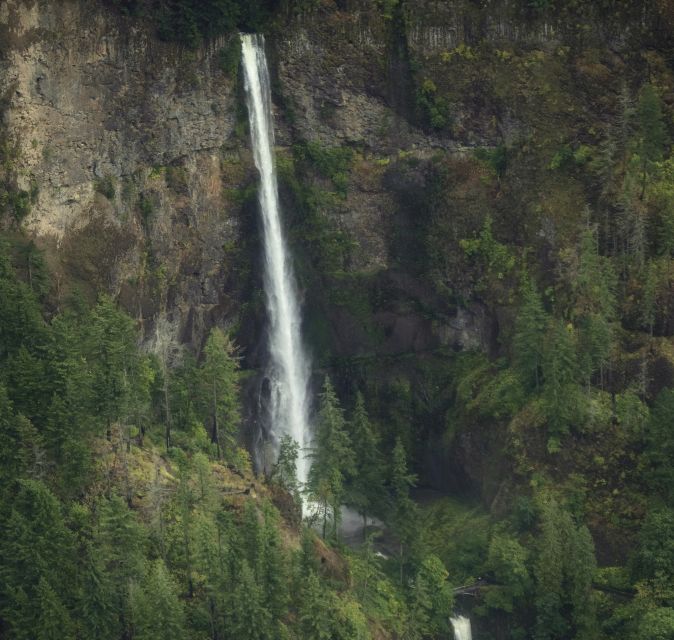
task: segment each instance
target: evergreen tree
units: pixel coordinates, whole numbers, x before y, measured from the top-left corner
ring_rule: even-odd
[[[45,579],[41,577],[36,594],[36,606],[39,612],[37,618],[35,627],[32,631],[36,640],[74,640],[74,635],[72,622],[68,612],[56,593]]]
[[[297,460],[299,452],[299,444],[288,434],[284,434],[280,442],[278,459],[272,470],[271,480],[278,483],[290,493],[298,504],[301,499],[300,490],[297,478]]]
[[[172,429],[183,431],[182,437],[192,432],[196,423],[201,422],[200,411],[200,396],[201,392],[200,381],[200,372],[198,368],[196,358],[188,350],[184,350],[181,355],[180,360],[172,370],[169,379],[169,391],[171,410]]]
[[[244,558],[240,563],[236,579],[236,588],[232,596],[231,627],[232,637],[242,640],[273,640],[271,613],[264,607],[264,598],[261,587],[256,581],[253,570]]]
[[[635,581],[639,581],[648,585],[651,592],[655,595],[655,605],[674,606],[674,509],[665,507],[652,509],[647,515],[639,533],[637,549],[631,564],[632,574]]]
[[[0,243],[0,361],[16,351],[24,344],[31,351],[44,344],[46,336],[46,329],[35,294],[30,289],[26,284],[18,280],[8,258],[6,246]]]
[[[449,620],[452,613],[454,597],[452,589],[447,581],[448,573],[443,564],[437,556],[431,555],[424,559],[412,584],[412,608],[415,625],[423,637],[435,637],[449,632]]]
[[[674,431],[672,427],[672,421],[674,417],[674,389],[664,389],[657,398],[647,424],[645,459],[648,465],[645,471],[648,481],[668,503],[674,501],[674,467],[671,462],[674,458]]]
[[[184,608],[178,596],[176,586],[161,559],[154,562],[142,584],[132,584],[130,595],[133,616],[134,638],[138,640],[155,640],[159,637],[163,640],[182,640],[186,637]]]
[[[646,84],[641,90],[637,107],[637,118],[638,130],[636,150],[641,164],[641,177],[642,185],[640,198],[643,199],[646,189],[648,176],[652,173],[654,164],[662,159],[663,152],[666,139],[666,131],[663,119],[661,99],[656,89],[650,84]]]
[[[72,553],[73,549],[72,537],[65,525],[58,500],[41,482],[34,480],[20,480],[9,516],[1,526],[0,533],[0,618],[8,621],[12,634],[21,640],[35,637],[36,630],[41,629],[45,638],[51,631],[47,620],[42,619],[43,611],[66,620],[67,612],[64,608],[74,595],[70,590],[74,582]]]
[[[318,505],[323,521],[323,536],[326,536],[328,519],[332,519],[333,535],[337,535],[341,508],[345,497],[345,479],[354,472],[354,455],[342,410],[330,380],[326,377],[320,401],[316,432],[315,447],[312,453],[313,462],[309,473],[308,484],[310,500]]]
[[[516,538],[501,532],[495,532],[490,541],[485,569],[493,578],[494,584],[489,586],[485,593],[485,604],[491,608],[502,610],[512,614],[516,607],[522,606],[523,602],[530,590],[531,582],[528,565],[529,555],[527,551]]]
[[[305,640],[332,640],[334,636],[334,626],[332,614],[333,608],[333,603],[319,581],[318,577],[314,572],[310,572],[305,579],[301,594],[298,614],[301,637]]]
[[[553,640],[564,637],[590,637],[595,623],[591,597],[592,580],[596,563],[592,540],[586,527],[576,525],[568,512],[561,507],[553,497],[548,496],[543,499],[541,507],[541,534],[539,539],[538,554],[534,567],[536,619],[534,638],[538,640]]]
[[[602,372],[608,362],[612,344],[612,323],[615,318],[615,276],[609,262],[598,254],[596,232],[588,228],[581,236],[578,270],[574,280],[575,299],[571,315],[579,327],[579,342],[578,347],[580,372],[589,384],[591,376],[597,371]]]
[[[544,405],[548,421],[549,431],[548,450],[553,451],[558,450],[560,438],[568,432],[570,427],[580,416],[579,406],[582,400],[578,391],[578,366],[573,332],[570,326],[565,325],[563,321],[558,320],[553,322],[548,335],[548,342],[543,361],[543,372],[544,382],[543,395]]]
[[[279,531],[279,523],[278,514],[269,502],[264,502],[263,507],[263,518],[261,535],[262,545],[257,565],[257,582],[262,586],[265,609],[269,611],[275,623],[283,617],[288,605],[288,593],[285,587],[288,579],[288,574]]]
[[[540,375],[545,349],[545,343],[548,319],[539,295],[533,283],[527,278],[522,288],[522,301],[518,312],[513,340],[514,364],[525,384],[539,388],[540,380]]]
[[[399,579],[401,586],[404,581],[404,569],[407,558],[411,553],[417,541],[418,535],[417,518],[418,514],[416,505],[410,497],[410,489],[416,485],[416,475],[408,473],[406,450],[398,438],[392,454],[392,465],[390,473],[391,501],[391,513],[390,518],[399,541]]]
[[[202,415],[206,424],[210,425],[212,443],[216,445],[217,453],[220,458],[223,449],[230,450],[234,447],[240,421],[239,394],[237,381],[238,361],[235,356],[235,346],[221,329],[214,327],[211,331],[204,349],[204,358],[200,371]]]
[[[355,469],[348,487],[348,503],[356,508],[363,518],[363,534],[366,535],[367,517],[371,510],[382,504],[385,497],[383,461],[379,451],[379,439],[369,419],[362,394],[359,392],[356,397],[356,403],[353,416],[349,424],[353,451],[355,460]]]
[[[24,466],[20,455],[23,444],[19,421],[14,412],[12,403],[8,396],[5,386],[0,383],[0,498],[21,474]]]
[[[156,378],[156,383],[160,384],[163,409],[163,417],[165,428],[165,445],[167,452],[171,446],[172,411],[171,406],[171,382],[174,368],[179,364],[183,356],[183,350],[177,339],[177,328],[165,315],[161,315],[156,322],[154,335],[150,345],[151,352],[155,356],[159,374]]]
[[[129,510],[124,500],[118,496],[113,496],[100,504],[99,530],[97,535],[101,556],[111,583],[113,596],[112,600],[113,608],[118,618],[118,627],[125,629],[130,619],[128,596],[128,586],[130,582],[139,578],[143,571],[143,549],[144,537],[143,532],[133,513]]]
[[[84,560],[80,578],[81,582],[78,607],[78,617],[80,621],[81,633],[84,637],[100,640],[115,640],[120,636],[117,614],[113,608],[115,600],[113,586],[98,551],[89,544],[84,548]]]
[[[112,423],[127,413],[128,408],[130,371],[136,368],[138,355],[133,321],[127,315],[117,308],[114,302],[108,296],[103,296],[93,310],[91,317],[91,357],[94,364],[94,373],[92,383],[97,413],[104,420],[109,437]]]
[[[35,424],[45,424],[48,414],[50,396],[47,381],[44,360],[32,354],[25,345],[21,345],[15,353],[7,361],[7,379],[8,389],[17,413],[21,413]]]

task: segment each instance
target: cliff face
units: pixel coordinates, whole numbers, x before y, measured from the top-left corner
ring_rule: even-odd
[[[225,255],[237,241],[240,225],[228,196],[246,177],[240,154],[246,155],[245,145],[234,144],[236,83],[219,69],[217,54],[223,42],[193,54],[159,42],[144,28],[121,19],[95,2],[11,2],[0,7],[3,50],[0,78],[5,107],[3,122],[9,144],[19,148],[13,174],[19,189],[40,188],[24,226],[48,252],[62,285],[69,291],[76,285],[120,295],[127,308],[145,321],[164,310],[180,317],[184,339],[199,344],[204,327],[227,315],[231,306],[226,286],[228,276]]]
[[[373,1],[321,2],[317,10],[286,22],[267,37],[276,113],[281,190],[305,304],[306,336],[317,367],[331,367],[341,387],[366,388],[378,419],[394,433],[417,439],[416,452],[435,485],[457,487],[474,480],[489,500],[504,493],[497,470],[504,434],[482,438],[483,426],[456,439],[449,455],[441,455],[451,417],[452,353],[470,349],[501,355],[512,325],[517,278],[511,257],[523,246],[537,266],[540,283],[554,292],[558,279],[572,278],[577,234],[592,207],[603,221],[602,237],[621,237],[596,170],[613,135],[622,144],[620,127],[645,73],[660,86],[671,86],[671,72],[660,54],[636,55],[653,17],[626,3],[628,15],[596,16],[580,30],[566,16],[550,21],[519,8],[522,3],[419,0],[393,6],[390,15]],[[6,0],[0,7],[0,99],[5,178],[34,202],[22,225],[45,251],[55,276],[53,298],[57,305],[76,288],[93,297],[98,290],[112,292],[149,332],[158,315],[167,313],[183,341],[198,349],[210,325],[235,327],[247,368],[260,367],[263,319],[253,168],[235,60],[238,43],[236,34],[194,51],[158,41],[151,26],[85,0]]]
[[[120,17],[100,4],[70,1],[61,3],[10,0],[0,10],[3,47],[0,86],[3,94],[5,139],[17,152],[11,175],[19,190],[38,185],[31,211],[22,225],[47,252],[57,275],[57,295],[65,296],[76,286],[90,293],[103,289],[121,297],[122,303],[144,323],[166,311],[178,322],[182,338],[198,347],[207,326],[240,321],[240,303],[250,296],[241,289],[255,287],[257,274],[231,272],[252,256],[240,257],[242,243],[255,243],[253,222],[241,212],[242,190],[254,180],[244,122],[241,118],[237,75],[223,71],[222,51],[233,44],[225,38],[194,52],[158,41],[149,27]],[[384,161],[402,150],[424,159],[435,149],[456,149],[461,141],[422,132],[406,121],[405,77],[393,77],[397,69],[386,67],[392,46],[391,24],[366,5],[347,14],[332,10],[297,22],[269,43],[278,80],[277,92],[286,102],[279,110],[279,143],[286,147],[298,140],[313,140],[327,146],[348,144],[362,149],[348,194],[338,211],[323,211],[357,246],[350,269],[371,272],[390,268],[390,213],[396,206],[385,180]],[[465,317],[439,328],[406,313],[402,318],[384,309],[383,329],[396,335],[383,352],[395,353],[463,339],[473,344],[484,341],[478,334],[467,336]],[[413,25],[411,45],[427,52],[462,37],[456,26]],[[423,286],[399,276],[391,284],[404,295]],[[358,339],[349,338],[337,352],[359,352]],[[332,339],[340,342],[341,320],[336,321]]]

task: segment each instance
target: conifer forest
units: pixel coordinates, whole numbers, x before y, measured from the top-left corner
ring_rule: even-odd
[[[0,638],[10,640],[674,640],[674,0],[0,0]]]

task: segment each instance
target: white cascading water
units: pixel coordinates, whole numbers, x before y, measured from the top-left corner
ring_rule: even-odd
[[[280,435],[289,434],[300,447],[297,463],[297,479],[301,486],[306,483],[309,467],[306,451],[310,443],[308,413],[309,364],[301,340],[301,324],[297,292],[292,268],[285,241],[281,222],[273,147],[274,137],[269,76],[264,48],[264,37],[256,34],[242,34],[241,38],[246,97],[255,163],[260,175],[259,202],[263,222],[265,271],[264,282],[270,326],[269,333],[269,344],[271,360],[269,375],[272,387],[271,407],[272,431],[277,446]]]
[[[459,615],[451,618],[451,622],[454,632],[455,640],[472,640],[472,633],[470,619],[464,616]]]

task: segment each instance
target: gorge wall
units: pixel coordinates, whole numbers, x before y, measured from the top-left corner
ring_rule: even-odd
[[[532,246],[544,280],[551,281],[561,249],[574,239],[579,222],[597,199],[595,178],[583,166],[605,135],[604,121],[620,119],[620,96],[632,93],[643,70],[660,79],[672,75],[663,58],[633,59],[655,16],[628,3],[624,15],[590,16],[583,30],[567,29],[567,17],[543,18],[516,3],[495,2],[479,7],[466,0],[443,2],[425,0],[386,11],[373,2],[320,2],[314,11],[288,20],[269,34],[281,186],[304,297],[307,339],[318,368],[331,368],[342,386],[375,385],[380,420],[391,414],[413,416],[427,425],[413,433],[401,424],[399,430],[413,440],[435,486],[476,484],[490,503],[502,490],[498,460],[499,436],[484,437],[479,425],[439,457],[436,450],[445,437],[451,373],[437,363],[449,353],[475,349],[497,357],[512,326],[515,279],[507,258],[481,255],[505,243]],[[113,293],[149,333],[160,313],[169,315],[181,340],[198,350],[210,325],[235,329],[247,369],[260,365],[263,312],[254,190],[255,178],[236,63],[237,35],[223,37],[194,50],[159,41],[147,19],[126,18],[99,2],[6,0],[0,7],[0,88],[5,179],[10,188],[30,194],[32,206],[20,225],[46,253],[55,278],[51,300],[56,307],[77,289],[92,299],[99,290]],[[657,353],[652,361],[669,372],[670,365]]]

